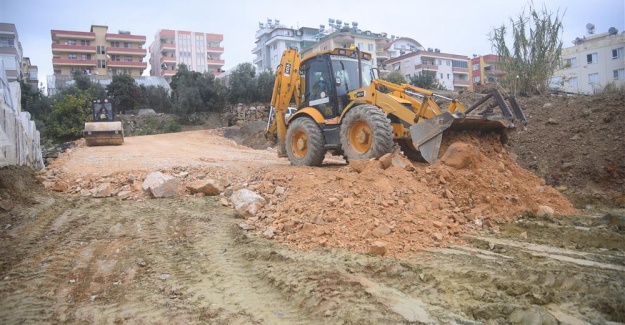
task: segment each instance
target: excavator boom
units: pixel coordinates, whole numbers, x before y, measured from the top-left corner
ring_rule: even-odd
[[[300,56],[296,49],[289,48],[283,52],[280,65],[277,68],[271,103],[270,119],[268,127],[268,132],[275,129],[277,131],[278,145],[278,153],[281,157],[286,155],[285,142],[287,124],[286,126],[285,114],[294,96],[297,106],[299,103],[299,78]]]

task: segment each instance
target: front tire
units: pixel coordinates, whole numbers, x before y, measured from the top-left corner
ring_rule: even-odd
[[[318,124],[310,118],[306,117],[300,117],[290,123],[287,130],[286,141],[286,149],[288,158],[292,165],[299,166],[305,165],[308,166],[319,166],[322,164],[326,151],[324,146],[325,142],[323,132]]]
[[[345,156],[349,159],[365,159],[378,158],[392,151],[394,144],[393,130],[391,124],[385,113],[378,107],[370,105],[361,105],[351,109],[347,114],[342,122],[340,134],[340,140]]]

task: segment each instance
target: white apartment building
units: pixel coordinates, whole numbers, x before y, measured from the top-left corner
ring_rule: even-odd
[[[203,72],[209,72],[216,76],[223,72],[222,68],[225,62],[222,58],[224,50],[221,44],[224,36],[220,34],[164,29],[160,29],[155,35],[155,39],[149,47],[150,55],[150,76],[156,76],[163,77],[169,82],[176,73],[178,66],[183,63],[192,71]]]
[[[613,83],[619,87],[625,84],[625,32],[618,33],[617,29],[613,27],[607,32],[574,39],[574,46],[562,49],[562,69],[556,72],[551,81],[551,87],[565,92],[591,94],[601,91],[609,84]]]
[[[10,23],[0,23],[0,60],[4,61],[4,66],[7,78],[9,82],[14,81],[19,81],[22,77],[22,69],[23,55],[21,43],[15,25]]]
[[[400,72],[409,83],[410,77],[419,75],[423,73],[428,73],[433,75],[439,84],[449,90],[463,90],[469,88],[469,80],[468,57],[461,55],[442,53],[437,49],[430,49],[426,50],[420,50],[408,53],[395,58],[392,58],[384,62],[387,70]]]
[[[288,48],[296,48],[300,50],[316,42],[316,37],[319,33],[319,29],[306,27],[297,28],[289,27],[282,25],[278,19],[273,20],[268,19],[266,24],[259,22],[259,30],[255,33],[256,44],[252,51],[255,56],[253,62],[258,72],[267,71],[271,71],[275,72],[276,68],[280,61],[283,51]]]

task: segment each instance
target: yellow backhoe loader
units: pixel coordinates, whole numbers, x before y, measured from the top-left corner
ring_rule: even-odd
[[[93,101],[92,111],[93,117],[93,122],[86,122],[83,133],[87,146],[118,145],[123,144],[124,139],[122,123],[119,121],[115,121],[115,114],[110,99],[98,99]]]
[[[506,97],[496,90],[469,108],[457,101],[408,84],[397,85],[375,78],[371,63],[371,55],[356,48],[339,48],[311,54],[302,59],[296,49],[284,50],[280,64],[277,68],[271,104],[271,112],[267,130],[269,136],[276,135],[278,142],[278,155],[287,156],[293,165],[320,166],[327,151],[342,155],[347,159],[365,159],[378,158],[392,151],[396,142],[409,159],[424,160],[433,165],[437,160],[444,131],[448,129],[474,129],[482,131],[498,131],[503,133],[519,124],[525,125],[527,119],[514,97]],[[286,120],[285,115],[292,101],[298,110]],[[447,100],[450,104],[443,110],[432,98]]]

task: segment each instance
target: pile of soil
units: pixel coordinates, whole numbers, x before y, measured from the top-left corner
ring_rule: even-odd
[[[527,131],[515,132],[510,137],[512,149],[519,157],[518,161],[520,165],[531,170],[545,179],[547,183],[560,189],[580,207],[590,204],[601,204],[625,207],[625,117],[622,112],[625,105],[625,93],[609,93],[590,96],[539,96],[520,98],[520,103],[524,107],[528,120]]]
[[[37,203],[33,198],[33,193],[37,191],[41,191],[41,186],[36,182],[33,170],[24,166],[8,166],[0,168],[0,211],[11,211],[16,205],[27,206]]]
[[[275,146],[274,142],[267,139],[265,135],[266,133],[267,121],[254,121],[252,122],[245,123],[240,126],[233,126],[225,128],[223,133],[224,137],[234,140],[237,144],[256,149],[263,150]]]
[[[270,236],[275,232],[275,239],[301,249],[312,249],[320,246],[345,248],[359,252],[368,252],[383,245],[387,255],[398,255],[428,247],[459,243],[463,234],[482,228],[499,231],[498,224],[511,221],[523,213],[552,208],[558,214],[571,214],[576,212],[571,203],[556,190],[548,186],[539,178],[515,163],[515,156],[505,149],[496,135],[481,137],[475,134],[457,134],[446,139],[442,152],[453,145],[446,157],[434,165],[399,163],[384,169],[380,161],[352,161],[349,166],[316,168],[298,167],[292,171],[278,170],[268,171],[257,190],[271,202],[264,206],[258,215],[247,219],[245,223]],[[396,154],[393,159],[405,160]]]

